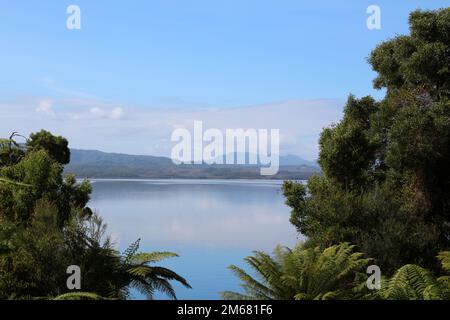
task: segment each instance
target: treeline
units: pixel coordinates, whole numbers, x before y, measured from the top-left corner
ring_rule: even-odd
[[[205,164],[187,164],[175,165],[170,158],[165,157],[145,156],[110,153],[106,153],[94,150],[85,150],[71,149],[71,161],[65,168],[65,173],[74,174],[78,177],[101,178],[125,178],[148,179],[274,179],[283,180],[288,179],[301,180],[305,180],[314,174],[320,173],[320,169],[312,163],[303,160],[295,156],[280,156],[280,169],[276,175],[266,176],[261,175],[259,165],[237,165],[215,164],[211,165]]]

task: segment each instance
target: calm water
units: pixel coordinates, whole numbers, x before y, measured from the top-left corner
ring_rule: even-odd
[[[141,238],[141,250],[146,251],[170,251],[178,253],[180,257],[161,263],[187,278],[194,289],[189,290],[175,285],[179,299],[220,299],[219,291],[227,290],[239,291],[238,281],[227,268],[231,263],[243,267],[242,259],[251,254],[252,250],[272,251],[277,244],[292,246],[298,239],[295,229],[289,222],[290,209],[285,205],[281,190],[281,181],[241,180],[92,180],[94,190],[90,206],[101,214],[108,226],[108,232],[119,248],[123,250],[138,238]],[[135,298],[143,298],[136,293]]]

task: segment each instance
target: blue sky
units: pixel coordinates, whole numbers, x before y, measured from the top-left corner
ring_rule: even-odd
[[[18,105],[47,103],[55,110],[81,108],[98,108],[98,115],[113,114],[115,108],[121,107],[125,115],[130,114],[128,108],[150,109],[187,108],[222,108],[254,106],[280,103],[287,101],[333,100],[340,109],[349,92],[360,96],[370,94],[380,98],[383,93],[372,89],[371,83],[374,75],[366,61],[368,54],[380,41],[408,32],[407,18],[410,11],[417,8],[431,9],[448,6],[448,1],[423,1],[411,0],[398,1],[372,0],[318,1],[210,0],[114,1],[98,0],[44,1],[2,0],[0,15],[0,103]],[[82,30],[67,30],[66,25],[66,9],[71,3],[81,7]],[[367,7],[373,4],[381,6],[382,30],[371,30],[366,27]],[[70,136],[76,146],[85,147],[80,136]],[[6,121],[8,114],[0,114],[0,121]],[[101,141],[99,148],[112,149]],[[104,107],[92,107],[96,103]]]

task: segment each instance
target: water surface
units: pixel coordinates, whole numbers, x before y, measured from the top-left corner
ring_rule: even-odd
[[[226,267],[231,264],[243,266],[242,259],[250,254],[252,250],[271,251],[278,244],[292,246],[298,239],[295,229],[289,222],[290,209],[286,206],[280,189],[282,182],[269,180],[133,180],[92,180],[94,190],[90,204],[93,209],[98,211],[108,225],[108,231],[119,248],[123,250],[136,239],[141,238],[141,249],[147,251],[170,251],[178,253],[181,257],[162,263],[188,279],[194,289],[190,290],[175,286],[179,299],[218,299],[220,290],[239,290],[238,281]],[[137,294],[134,298],[143,298]]]

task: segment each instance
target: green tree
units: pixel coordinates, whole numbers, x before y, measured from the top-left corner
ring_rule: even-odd
[[[379,103],[370,97],[360,99],[350,96],[344,109],[344,117],[340,122],[323,130],[319,141],[320,147],[319,162],[324,175],[310,178],[306,187],[294,182],[285,182],[283,188],[287,203],[292,209],[291,221],[301,233],[308,237],[308,243],[322,248],[342,242],[350,242],[369,255],[389,274],[405,264],[417,264],[437,270],[438,266],[434,257],[436,250],[444,250],[450,247],[450,152],[450,103],[449,98],[450,80],[450,8],[434,11],[414,11],[410,17],[411,35],[397,37],[381,44],[372,52],[369,61],[378,75],[374,83],[376,88],[387,88],[387,96]]]
[[[89,195],[91,192],[91,185],[86,181],[79,184],[73,176],[69,176],[64,179],[62,175],[63,171],[63,166],[55,161],[50,157],[46,151],[41,149],[34,151],[29,150],[19,162],[8,166],[0,167],[0,178],[5,183],[0,183],[0,214],[7,218],[16,222],[26,224],[30,223],[35,204],[40,199],[50,199],[58,208],[59,214],[58,221],[62,224],[68,217],[72,208],[84,208],[89,200]]]
[[[57,207],[47,202],[42,200],[37,202],[31,222],[27,227],[6,221],[2,221],[3,229],[0,238],[7,239],[10,249],[10,253],[0,258],[0,298],[7,299],[25,296],[40,296],[58,294],[64,289],[66,276],[65,269],[70,265],[64,254],[64,238],[57,221]]]
[[[70,161],[70,150],[68,146],[68,141],[64,138],[60,136],[53,136],[50,132],[43,130],[39,131],[39,132],[31,134],[26,144],[26,146],[29,152],[40,150],[45,150],[48,154],[51,157],[57,162],[62,165],[68,164]]]
[[[369,61],[373,68],[378,74],[374,82],[375,88],[387,88],[389,94],[397,92],[401,88],[413,89],[424,88],[424,96],[430,96],[436,99],[443,98],[447,100],[450,96],[450,79],[449,75],[450,69],[450,8],[433,11],[415,11],[410,14],[409,22],[411,34],[407,36],[399,36],[389,41],[383,42],[371,54]]]
[[[23,157],[24,153],[25,153],[23,149],[13,138],[20,137],[20,135],[14,131],[8,139],[0,139],[0,167],[3,166],[12,164],[18,162],[21,157]]]
[[[370,126],[370,118],[377,109],[377,103],[370,97],[366,97],[359,100],[350,95],[344,110],[344,118],[340,123],[324,130],[319,141],[321,153],[320,151],[319,163],[323,171],[333,182],[345,187],[354,188],[358,188],[365,185],[370,177],[369,175],[373,168],[373,161],[375,156],[376,146],[371,140],[369,132]]]
[[[114,299],[125,299],[129,297],[129,291],[133,286],[151,298],[156,291],[162,291],[172,298],[177,298],[170,281],[179,281],[183,286],[190,287],[185,279],[171,270],[153,264],[163,259],[176,256],[172,253],[159,252],[153,253],[138,253],[139,242],[134,243],[122,256],[114,247],[106,233],[106,226],[100,217],[87,206],[92,189],[88,181],[79,182],[71,175],[63,177],[64,157],[68,156],[67,142],[64,138],[55,137],[44,130],[37,134],[31,135],[26,148],[15,142],[12,137],[0,143],[0,153],[6,161],[1,162],[0,169],[0,299],[47,299],[55,297],[59,299],[98,299],[102,297]],[[67,278],[66,270],[69,265],[77,265],[81,268],[83,293],[75,293],[67,294],[66,282]]]

